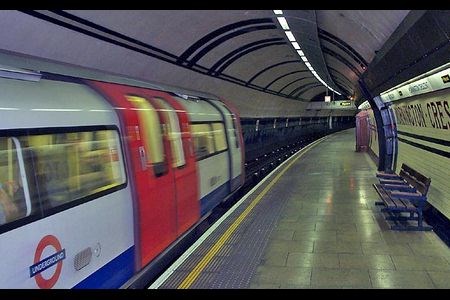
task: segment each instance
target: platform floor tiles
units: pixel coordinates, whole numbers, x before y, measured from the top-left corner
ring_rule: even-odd
[[[250,282],[249,288],[450,288],[450,250],[434,232],[406,232],[392,231],[380,211],[380,207],[373,204],[379,199],[371,184],[378,182],[375,176],[376,166],[367,153],[354,152],[355,130],[349,129],[331,136],[309,151],[288,170],[267,195],[276,199],[277,189],[284,197],[288,197],[265,246],[261,260]]]

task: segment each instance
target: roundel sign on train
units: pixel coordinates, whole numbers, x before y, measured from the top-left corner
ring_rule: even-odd
[[[39,288],[44,289],[52,288],[58,280],[60,276],[63,264],[63,260],[66,258],[65,251],[62,247],[58,239],[53,235],[46,235],[41,239],[36,248],[35,252],[33,265],[29,266],[30,278],[34,278]],[[42,272],[50,268],[53,269],[45,272],[45,276]],[[46,255],[43,255],[45,251]]]

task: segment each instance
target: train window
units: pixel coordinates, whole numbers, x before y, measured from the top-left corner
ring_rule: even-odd
[[[33,163],[35,183],[29,186],[36,185],[39,192],[40,202],[44,209],[51,208],[104,191],[125,183],[125,173],[118,133],[114,130],[99,130],[93,131],[37,135],[20,137],[21,144],[29,144],[28,150],[34,155]]]
[[[5,137],[0,137],[0,225],[2,225],[24,217],[30,214],[30,207],[31,207],[27,181],[25,175],[23,160],[23,156],[21,152],[19,143],[17,138]]]
[[[200,160],[208,156],[209,156],[215,152],[214,145],[214,137],[212,132],[211,125],[206,123],[202,124],[191,124],[191,129],[193,140],[194,150],[197,160]]]
[[[137,109],[139,121],[141,125],[142,136],[144,143],[145,154],[147,163],[152,166],[156,176],[160,176],[167,172],[165,152],[164,151],[162,135],[162,123],[160,122],[158,114],[154,107],[144,98],[135,96],[126,96],[127,100],[133,104],[133,106]]]
[[[215,151],[217,152],[222,151],[227,149],[226,137],[225,136],[224,124],[222,123],[211,123],[212,127],[215,145]]]
[[[161,109],[161,113],[165,114],[167,121],[168,119],[167,128],[167,137],[169,141],[171,146],[172,158],[172,167],[176,168],[180,168],[186,164],[185,160],[183,147],[182,143],[180,126],[178,117],[175,111],[167,102],[162,99],[158,98],[153,99],[160,105]]]
[[[116,130],[103,128],[99,130],[75,132],[23,135],[16,137],[0,137],[0,225],[32,215],[42,216],[44,212],[51,208],[109,190],[125,183],[126,179],[125,170],[123,162],[119,136]]]

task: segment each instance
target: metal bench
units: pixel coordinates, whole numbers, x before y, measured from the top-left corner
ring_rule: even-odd
[[[373,185],[375,189],[382,201],[374,203],[377,205],[384,205],[383,211],[389,214],[385,219],[394,221],[394,225],[391,225],[391,229],[398,230],[417,231],[432,230],[432,227],[423,224],[423,209],[427,199],[428,190],[431,183],[431,178],[428,178],[417,171],[407,166],[404,169],[404,164],[400,173],[395,179],[387,179],[377,176],[381,182]],[[417,226],[410,225],[401,221],[417,221]],[[402,215],[402,213],[409,213],[409,216]]]

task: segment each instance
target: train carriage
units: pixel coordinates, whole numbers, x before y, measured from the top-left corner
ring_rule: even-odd
[[[114,80],[106,81],[107,76],[79,76],[69,68],[65,75],[42,72],[36,73],[8,68],[0,77],[0,226],[0,254],[6,267],[0,276],[0,288],[115,288],[130,284],[152,261],[161,256],[213,209],[243,184],[243,144],[237,112],[214,96],[197,93],[182,94],[179,89],[157,88],[153,84],[113,76]]]

